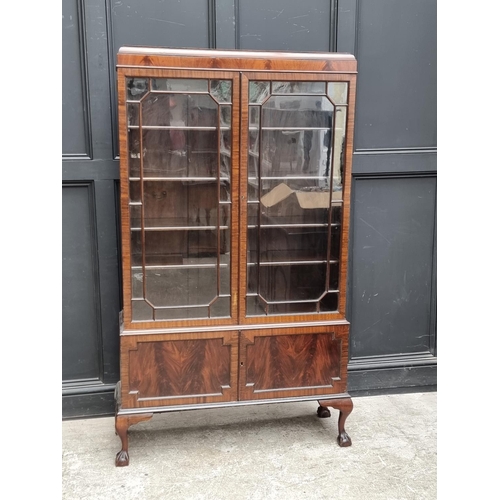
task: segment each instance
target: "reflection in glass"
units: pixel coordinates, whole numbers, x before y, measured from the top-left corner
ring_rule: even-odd
[[[132,301],[132,316],[135,321],[147,321],[153,319],[153,310],[151,306],[147,302],[143,300],[137,301]]]
[[[220,112],[220,126],[223,127],[230,127],[231,125],[231,106],[223,105],[219,106]]]
[[[283,96],[272,96],[263,106],[263,127],[306,128],[326,128],[331,127],[331,117],[333,110],[333,106],[329,99],[324,96],[309,96],[285,95]]]
[[[212,91],[220,102],[230,102],[232,81],[211,81],[199,79],[152,79],[152,93],[142,92],[140,103],[127,104],[128,126],[128,157],[130,177],[130,225],[132,298],[132,321],[155,321],[176,319],[226,317],[230,316],[230,238],[231,194],[230,177],[231,155],[231,104],[218,105],[207,92]],[[144,89],[149,85],[146,79]]]
[[[127,101],[139,101],[149,90],[149,79],[141,78],[126,78],[127,94]]]
[[[272,94],[295,93],[306,94],[310,93],[314,93],[325,94],[325,82],[272,82]]]
[[[140,150],[140,131],[137,129],[128,129],[128,151],[129,173],[130,177],[138,177],[140,174],[140,167],[141,163],[140,158],[141,157]]]
[[[334,311],[338,309],[338,293],[328,293],[326,296],[321,299],[320,306],[320,310],[321,312],[325,312]]]
[[[141,185],[139,181],[131,181],[129,184],[129,193],[130,203],[140,203],[141,201]]]
[[[178,79],[156,78],[152,78],[152,90],[157,91],[165,91],[188,92],[208,92],[208,81],[205,79]]]
[[[328,85],[328,92],[327,90],[329,96],[335,104],[347,104],[348,88],[348,84],[345,82],[329,82]]]
[[[249,81],[249,103],[260,103],[264,101],[268,97],[270,93],[270,82],[260,81]]]
[[[231,102],[231,96],[232,84],[231,80],[210,80],[210,92],[212,96],[217,102],[222,103],[227,103]]]
[[[153,94],[147,96],[142,103],[142,126],[149,126],[190,127],[217,127],[217,104],[208,95],[198,94]]]
[[[257,127],[259,126],[260,114],[260,106],[250,106],[249,109],[249,119],[250,123],[249,123],[251,128]]]
[[[127,117],[128,121],[127,125],[130,126],[138,126],[139,124],[139,103],[128,103],[127,108]]]
[[[342,189],[343,177],[343,173],[345,153],[345,140],[346,122],[347,108],[339,106],[340,107],[336,107],[335,120],[334,149],[333,174],[334,190],[336,191]]]
[[[260,315],[332,312],[337,310],[342,208],[342,169],[346,110],[346,106],[336,108],[325,94],[327,86],[325,82],[273,82],[272,95],[268,97],[269,89],[260,82],[250,82],[250,89],[254,91],[254,101],[263,104],[250,106],[248,141],[248,213],[247,286],[247,315]],[[259,111],[262,118],[259,124]]]

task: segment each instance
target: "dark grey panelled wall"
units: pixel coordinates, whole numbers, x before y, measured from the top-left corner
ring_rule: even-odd
[[[436,302],[435,298],[436,140],[437,135],[436,116],[436,0],[357,0],[349,3],[356,8],[355,50],[359,73],[355,130],[355,150],[353,164],[353,188],[350,285],[351,330],[350,369],[350,389],[366,390],[422,386],[436,383]]]
[[[428,387],[436,385],[436,273],[435,269],[436,157],[436,0],[428,0],[169,0],[63,0],[62,40],[63,44],[63,165],[63,361],[63,418],[102,415],[113,412],[113,388],[119,376],[118,353],[118,314],[121,307],[118,194],[118,158],[114,56],[121,45],[155,45],[181,47],[351,52],[357,56],[359,67],[354,154],[349,313],[352,325],[349,390],[353,393]]]

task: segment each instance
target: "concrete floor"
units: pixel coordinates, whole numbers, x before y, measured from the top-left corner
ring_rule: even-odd
[[[129,434],[130,466],[121,468],[114,467],[114,458],[121,446],[119,437],[115,436],[113,417],[67,421],[62,422],[62,499],[140,500],[159,499],[316,499],[323,498],[357,500],[420,500],[437,498],[437,392],[353,398],[354,409],[346,422],[346,429],[354,444],[348,448],[341,448],[336,444],[338,411],[332,409],[332,418],[317,419],[315,402],[290,403],[158,414],[150,420],[131,427]]]

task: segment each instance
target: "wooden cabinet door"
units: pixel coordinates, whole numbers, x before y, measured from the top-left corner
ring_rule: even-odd
[[[126,330],[164,329],[175,327],[237,325],[238,244],[238,208],[239,72],[166,69],[135,68],[119,69],[118,79],[120,122],[120,146],[124,325]]]
[[[242,73],[241,79],[240,210],[240,268],[239,311],[240,323],[246,325],[279,323],[345,320],[345,296],[347,269],[347,245],[349,221],[350,167],[352,144],[354,81],[351,76],[320,73],[256,73]]]
[[[325,327],[319,327],[268,329],[241,331],[240,335],[239,400],[283,398],[346,393],[349,324],[342,324]]]
[[[188,405],[219,402],[237,401],[238,332],[234,331],[217,332],[143,335],[128,335],[122,337],[121,352],[122,408],[141,408],[176,405]]]

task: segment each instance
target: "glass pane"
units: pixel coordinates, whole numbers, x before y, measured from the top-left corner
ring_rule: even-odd
[[[132,301],[132,316],[134,321],[147,321],[153,319],[153,309],[149,304],[144,301]]]
[[[259,124],[259,106],[250,106],[248,153],[248,215],[247,290],[250,295],[247,299],[247,315],[317,313],[321,311],[334,311],[337,305],[336,287],[338,283],[338,261],[340,249],[340,227],[342,208],[342,191],[333,192],[332,176],[338,183],[341,178],[339,152],[336,165],[338,180],[332,171],[334,159],[334,144],[333,131],[335,107],[325,95],[298,95],[315,93],[324,94],[326,87],[325,82],[278,82],[273,84],[273,95],[261,105],[262,120]],[[258,142],[260,135],[263,139],[260,148]],[[343,129],[341,120],[336,125]],[[340,183],[335,189],[341,189]]]
[[[184,94],[150,94],[142,102],[142,126],[166,126],[174,128],[181,127],[218,127],[217,114],[217,104],[207,95],[196,94],[192,95]]]
[[[339,284],[339,264],[335,263],[330,264],[329,286],[329,290],[332,291],[338,290]]]
[[[325,96],[308,96],[284,95],[282,96],[272,96],[262,107],[262,122],[263,127],[288,128],[331,128],[333,108],[332,104]]]
[[[249,316],[265,315],[266,314],[263,303],[256,297],[252,296],[251,296],[247,298],[246,305],[246,315]]]
[[[293,193],[288,202],[285,201],[269,207],[265,206],[263,201],[261,207],[261,224],[278,226],[289,225],[295,225],[299,227],[312,226],[327,226],[329,219],[329,212],[327,206],[324,208],[314,208],[306,209],[302,208],[297,198],[297,193]],[[318,193],[304,193],[311,197],[311,203],[315,203],[314,197]],[[327,199],[326,201],[328,204],[328,192],[324,193]],[[265,195],[262,199],[263,200],[267,197]]]
[[[199,264],[217,266],[217,235],[215,230],[187,230],[173,229],[168,231],[161,231],[147,230],[144,235],[146,252],[144,258],[146,266],[195,266]],[[140,269],[142,265],[142,231],[131,231],[131,241],[132,253],[131,258],[133,267]],[[227,229],[221,232],[221,243],[219,247],[221,255],[229,256],[229,233]]]
[[[335,104],[347,104],[348,88],[348,83],[344,82],[328,82],[328,89],[327,93]]]
[[[217,199],[218,186],[215,182],[203,184],[190,183],[186,184],[175,182],[146,182],[144,184],[144,199],[143,204],[144,208],[145,228],[178,227],[198,227],[215,226],[217,222],[218,197]],[[140,220],[136,224],[140,226]]]
[[[207,305],[216,297],[217,289],[217,283],[216,268],[172,268],[147,270],[145,274],[145,279],[146,297],[155,307],[170,306],[182,307],[188,305]]]
[[[247,297],[247,316],[260,316],[268,314],[270,315],[283,314],[288,314],[293,315],[293,314],[316,313],[318,306],[316,302],[304,303],[305,302],[272,304],[268,304],[258,297],[252,297]]]
[[[210,312],[210,317],[230,317],[230,297],[220,297],[211,305]]]
[[[261,173],[262,177],[290,177],[305,176],[320,177],[324,179],[323,185],[328,187],[330,182],[331,144],[331,129],[322,130],[306,130],[298,131],[276,130],[263,130],[262,135],[262,150]],[[298,183],[297,187],[310,185],[310,181],[305,183]],[[250,132],[251,140],[253,132]]]
[[[248,226],[253,226],[258,224],[259,206],[258,204],[248,204],[247,211],[247,220]]]
[[[291,263],[313,261],[322,261],[326,260],[327,256],[328,232],[326,227],[286,227],[282,228],[261,226],[260,235],[260,249],[259,254],[261,263],[276,262]]]
[[[140,131],[137,129],[129,129],[128,134],[128,149],[129,153],[128,155],[129,173],[130,177],[139,177],[140,175]]]
[[[208,305],[216,300],[218,287],[221,295],[229,296],[230,288],[229,258],[227,255],[220,267],[219,278],[217,274],[216,260],[206,258],[192,259],[185,259],[177,265],[173,264],[146,268],[145,273],[137,268],[132,269],[132,298],[144,298],[144,289],[147,300],[156,307],[180,307],[188,305]],[[217,306],[217,310],[221,311],[221,306]]]
[[[222,182],[226,182],[229,181],[231,172],[231,161],[230,156],[231,155],[226,152],[221,151],[220,160],[220,175],[223,180]]]
[[[337,311],[338,309],[338,293],[329,293],[321,300],[320,307],[321,312],[330,312]]]
[[[135,203],[140,203],[141,201],[141,193],[140,182],[138,181],[131,181],[129,184],[129,192],[130,202]]]
[[[204,306],[200,307],[177,307],[161,309],[155,309],[155,321],[168,320],[173,320],[196,319],[203,319],[208,317],[208,306]]]
[[[260,103],[264,101],[270,94],[270,82],[260,81],[249,81],[249,103]]]
[[[332,205],[333,212],[332,213],[332,224],[335,224],[340,225],[342,221],[342,209],[341,205],[337,202],[333,202]]]
[[[229,217],[226,220],[227,224],[226,228],[220,230],[220,245],[219,250],[220,254],[219,256],[221,264],[225,263],[229,265],[230,247],[230,222]],[[222,221],[222,224],[225,225],[225,221]],[[229,293],[229,288],[228,288],[226,293]]]
[[[136,299],[137,298],[144,298],[144,289],[143,282],[144,282],[143,278],[144,274],[141,269],[134,268],[132,271],[132,298]]]
[[[220,184],[220,199],[224,204],[224,202],[231,203],[231,191],[230,184],[229,180],[222,180]],[[230,210],[229,207],[228,210]]]
[[[220,105],[220,123],[221,127],[230,127],[231,125],[231,106],[224,105]]]
[[[335,115],[336,116],[335,123],[334,147],[333,162],[333,186],[334,191],[339,191],[342,189],[343,179],[343,173],[346,143],[345,145],[346,121],[347,109],[344,107],[337,107]]]
[[[314,93],[325,94],[325,82],[272,82],[272,94],[295,93]]]
[[[128,126],[138,126],[139,124],[139,103],[128,103],[127,106],[127,114]]]
[[[224,154],[230,157],[231,153],[231,135],[230,131],[222,131],[220,135],[221,139],[220,150],[221,150],[221,154]]]
[[[149,79],[143,78],[126,78],[127,94],[127,100],[132,101],[139,101],[149,90]]]
[[[258,155],[259,151],[259,134],[258,130],[254,130],[256,131],[250,131],[249,134],[249,145],[248,143],[250,153],[256,155]]]
[[[255,265],[248,265],[247,268],[247,290],[248,294],[256,294],[258,290],[258,267]]]
[[[257,263],[258,252],[259,246],[259,227],[249,227],[247,235],[247,263]]]
[[[325,291],[326,264],[319,264],[315,265],[285,266],[264,266],[260,268],[259,282],[260,294],[267,303],[281,301],[285,302],[298,301],[318,301]]]
[[[331,228],[331,239],[330,260],[339,260],[340,256],[341,237],[341,233],[340,226],[335,226]]]
[[[162,177],[166,178],[173,177],[215,177],[217,173],[217,130],[178,130],[174,129],[164,130],[155,130],[145,129],[143,133],[143,160],[144,176],[154,178]],[[141,156],[137,153],[131,152],[131,156]],[[134,165],[138,164],[137,160]]]
[[[219,106],[208,93],[209,89],[209,80],[165,79],[153,79],[153,93],[144,96],[140,103],[129,105],[129,142],[130,184],[132,294],[135,299],[144,299],[133,306],[133,313],[145,320],[221,317],[230,315],[230,240],[231,190],[230,181],[232,134],[231,130],[232,108],[230,104]],[[221,92],[230,90],[231,81],[212,82],[211,89],[220,100],[228,100]]]
[[[250,106],[249,109],[249,113],[250,127],[257,127],[259,126],[260,106]]]
[[[131,230],[133,230],[140,229],[141,225],[141,218],[142,206],[133,205],[129,207],[130,209],[130,220]]]
[[[232,90],[232,80],[211,80],[210,85],[210,91],[211,95],[215,98],[218,103],[224,103],[231,102]]]
[[[208,92],[208,80],[204,79],[190,79],[158,78],[152,78],[152,89],[156,91],[165,91],[188,92]]]

